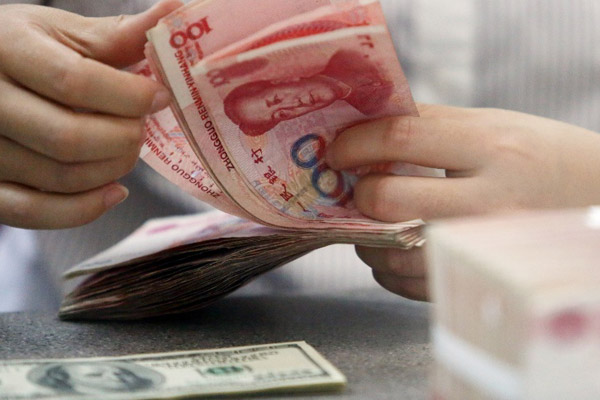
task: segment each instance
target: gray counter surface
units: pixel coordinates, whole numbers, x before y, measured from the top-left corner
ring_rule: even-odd
[[[266,296],[233,296],[226,298],[199,312],[182,316],[138,322],[61,322],[53,315],[32,312],[0,314],[0,359],[22,359],[109,356],[238,346],[304,340],[314,347],[348,377],[348,386],[343,392],[330,394],[263,395],[258,398],[274,399],[291,398],[296,400],[345,399],[427,399],[427,375],[432,361],[428,333],[429,305],[405,300],[382,289],[327,297],[270,295]]]

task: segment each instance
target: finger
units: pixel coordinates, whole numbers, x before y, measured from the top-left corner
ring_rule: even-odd
[[[168,105],[170,97],[166,89],[153,80],[127,72],[119,70],[83,55],[45,33],[25,28],[16,34],[4,45],[0,47],[0,57],[3,61],[1,68],[4,73],[25,87],[48,98],[71,107],[80,108],[111,114],[132,117],[138,117],[158,110]],[[84,19],[78,16],[71,16],[72,19]],[[120,48],[121,53],[129,51],[125,48]],[[86,25],[84,22],[76,25]]]
[[[122,157],[103,161],[83,163],[62,163],[32,151],[10,140],[0,137],[0,177],[0,181],[17,183],[46,191],[62,193],[75,193],[87,191],[104,185],[117,180],[133,169],[138,158],[137,153]]]
[[[482,213],[494,204],[484,204],[480,192],[481,188],[477,183],[476,178],[452,178],[408,177],[404,176],[372,174],[360,179],[355,187],[354,200],[358,209],[364,214],[372,218],[388,222],[399,222],[419,218],[428,220],[438,218]]]
[[[95,18],[88,18],[81,20],[84,26],[70,25],[64,25],[63,32],[70,39],[70,43],[75,43],[74,48],[79,49],[83,55],[113,66],[124,67],[132,64],[144,58],[144,49],[147,42],[146,31],[156,26],[159,20],[184,4],[178,0],[162,0],[144,12],[131,16],[122,15],[117,17]]]
[[[65,162],[91,161],[108,159],[126,155],[137,151],[144,137],[142,120],[137,118],[125,118],[89,113],[78,113],[48,101],[34,94],[0,79],[0,134],[22,145],[54,159]]]
[[[482,157],[478,151],[481,147],[481,137],[467,124],[453,119],[405,116],[386,118],[354,126],[343,132],[337,138],[328,148],[326,159],[329,166],[334,169],[340,170],[387,162],[404,162],[429,167],[453,170],[468,170],[476,168],[482,164]]]
[[[428,292],[427,282],[425,279],[415,278],[405,278],[399,279],[392,274],[388,274],[377,271],[373,271],[373,278],[384,288],[391,292],[412,300],[423,301],[427,301],[429,297]]]
[[[402,250],[386,248],[377,248],[356,246],[356,252],[360,259],[368,265],[375,271],[394,275],[400,278],[422,278],[426,277],[425,261],[423,249],[418,247],[408,250]]]
[[[124,200],[128,194],[127,189],[118,184],[110,184],[98,189],[74,195],[60,194],[38,191],[24,186],[7,183],[0,183],[0,224],[30,229],[58,229],[79,226],[91,222],[99,217],[108,210]]]

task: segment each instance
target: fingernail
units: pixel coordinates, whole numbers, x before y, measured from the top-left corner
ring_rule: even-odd
[[[171,100],[171,96],[169,92],[165,89],[160,89],[155,95],[152,104],[150,112],[153,113],[157,112],[165,108],[170,104]]]
[[[114,207],[125,200],[128,196],[129,192],[127,188],[118,184],[115,184],[105,191],[103,200],[106,208],[109,209]]]

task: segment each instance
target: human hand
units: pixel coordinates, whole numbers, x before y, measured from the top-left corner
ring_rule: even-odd
[[[166,107],[169,101],[168,90],[151,80],[118,69],[142,60],[146,30],[154,26],[160,18],[182,5],[179,0],[165,0],[139,15],[102,18],[88,18],[52,8],[26,5],[0,5],[0,144],[0,224],[29,228],[60,228],[76,226],[90,222],[127,197],[127,189],[115,182],[135,166],[144,137],[143,124],[145,115]]]
[[[328,149],[327,160],[330,167],[340,170],[379,163],[396,161],[412,163],[424,166],[445,169],[447,178],[414,177],[374,174],[363,177],[355,187],[355,201],[359,210],[366,215],[386,222],[395,222],[418,218],[429,220],[438,218],[501,212],[520,209],[575,207],[600,203],[600,135],[585,129],[560,122],[517,112],[494,109],[467,109],[433,105],[419,105],[420,117],[398,117],[379,120],[353,127],[342,133]],[[357,247],[357,254],[373,268],[375,279],[388,290],[414,299],[426,299],[424,258],[421,249],[406,251]]]

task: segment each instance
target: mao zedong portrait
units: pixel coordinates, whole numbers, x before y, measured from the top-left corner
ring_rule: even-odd
[[[28,375],[28,379],[35,384],[52,389],[59,393],[86,394],[105,394],[134,392],[155,389],[164,381],[164,377],[157,372],[148,368],[134,364],[123,362],[75,362],[73,363],[56,363],[43,365],[32,370]]]
[[[345,101],[366,116],[373,116],[384,108],[394,90],[393,82],[386,80],[378,68],[361,53],[349,50],[340,50],[333,55],[326,66],[319,74],[283,81],[262,80],[247,83],[237,87],[228,94],[224,101],[225,114],[248,136],[260,136],[273,128],[280,122],[292,119],[329,106],[338,100]]]

